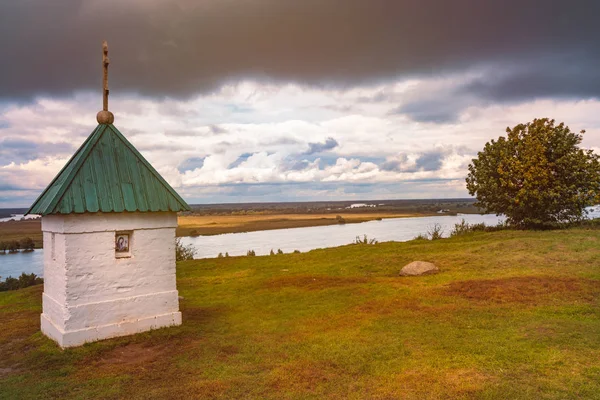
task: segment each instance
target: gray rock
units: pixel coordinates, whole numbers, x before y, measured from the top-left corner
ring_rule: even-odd
[[[400,274],[402,276],[415,276],[424,275],[435,274],[439,272],[439,268],[434,264],[429,262],[419,261],[415,261],[408,264],[401,269]]]

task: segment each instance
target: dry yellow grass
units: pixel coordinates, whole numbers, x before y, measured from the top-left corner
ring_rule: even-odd
[[[281,229],[314,226],[333,225],[338,223],[336,216],[340,215],[347,223],[356,223],[385,218],[394,218],[413,217],[417,214],[405,213],[343,213],[337,214],[322,213],[318,214],[262,214],[240,215],[207,215],[179,216],[177,236],[212,235],[226,233]]]
[[[0,241],[11,241],[15,240],[19,241],[27,237],[33,238],[36,248],[42,248],[42,243],[41,220],[37,220],[11,221],[0,223]]]

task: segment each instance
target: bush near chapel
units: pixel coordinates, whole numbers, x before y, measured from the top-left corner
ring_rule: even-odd
[[[176,261],[182,261],[193,260],[196,252],[195,248],[191,244],[187,246],[183,245],[180,238],[176,238],[175,247]]]
[[[571,132],[568,126],[563,123],[556,125],[553,119],[542,118],[507,129],[507,137],[502,136],[488,143],[469,166],[469,173],[466,179],[468,192],[478,198],[476,205],[488,212],[505,215],[509,224],[517,227],[528,228],[543,228],[552,227],[562,223],[578,221],[584,216],[584,208],[597,203],[600,199],[600,165],[599,156],[592,151],[579,148],[584,130],[579,134]]]

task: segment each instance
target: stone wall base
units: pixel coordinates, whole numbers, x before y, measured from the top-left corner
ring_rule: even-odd
[[[41,330],[47,336],[58,343],[60,347],[64,348],[78,346],[88,342],[128,335],[165,327],[181,325],[182,321],[181,312],[178,311],[165,314],[106,325],[93,327],[79,330],[64,331],[52,323],[50,319],[44,314],[41,314]]]

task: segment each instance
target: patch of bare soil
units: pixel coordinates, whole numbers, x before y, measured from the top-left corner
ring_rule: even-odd
[[[355,308],[355,312],[358,314],[369,314],[381,316],[394,314],[400,311],[404,312],[408,310],[416,313],[436,315],[442,317],[456,310],[457,306],[454,304],[448,304],[432,305],[424,304],[420,301],[416,299],[405,299],[395,298],[391,298],[375,299],[364,302]]]
[[[312,393],[320,385],[336,379],[340,372],[331,363],[305,360],[299,360],[285,363],[273,370],[270,377],[270,386],[273,390]]]
[[[514,277],[498,279],[460,281],[451,283],[443,289],[443,294],[450,296],[458,296],[476,301],[487,301],[497,303],[511,303],[534,304],[543,303],[553,300],[590,302],[598,298],[600,294],[600,281],[579,278],[559,277],[530,276],[526,277]]]
[[[155,361],[167,352],[168,348],[164,345],[146,346],[137,343],[134,343],[115,348],[104,354],[97,360],[97,365],[118,365],[125,366],[146,365]]]
[[[316,276],[297,275],[299,276],[283,276],[270,279],[265,282],[265,287],[269,289],[278,289],[295,287],[307,290],[322,290],[335,287],[339,287],[350,286],[364,283],[368,281],[368,278],[356,277],[350,277]]]
[[[6,377],[7,376],[18,371],[17,369],[10,367],[6,368],[0,368],[0,378]]]
[[[186,307],[181,309],[184,322],[185,321],[193,321],[196,323],[205,324],[211,320],[216,319],[222,316],[229,311],[227,307],[222,306],[220,307]]]

